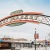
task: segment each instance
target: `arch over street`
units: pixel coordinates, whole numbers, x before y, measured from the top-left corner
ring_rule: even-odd
[[[23,13],[14,14],[6,17],[0,20],[0,27],[8,25],[11,25],[13,23],[14,24],[18,22],[30,22],[38,24],[41,23],[45,24],[50,26],[50,16],[44,15],[42,13],[36,12],[21,12]]]

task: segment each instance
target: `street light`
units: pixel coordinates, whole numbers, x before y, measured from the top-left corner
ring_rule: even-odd
[[[35,27],[35,32],[34,36],[35,42],[35,50],[36,50],[36,39],[40,38],[39,37],[39,34],[36,33],[36,29]]]
[[[36,50],[36,27],[35,29],[35,33],[34,37],[35,41],[35,50]]]
[[[47,45],[46,47],[47,43],[46,38],[45,36],[45,50],[47,50]]]

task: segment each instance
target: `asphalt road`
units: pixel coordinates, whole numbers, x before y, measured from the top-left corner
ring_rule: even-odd
[[[45,47],[47,48],[43,47],[38,47],[40,48],[36,48],[36,50],[50,50],[50,47]],[[22,48],[19,50],[35,50],[35,48]],[[10,49],[0,49],[1,50],[12,50]]]

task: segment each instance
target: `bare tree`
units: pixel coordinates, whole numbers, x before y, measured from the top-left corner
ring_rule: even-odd
[[[3,38],[10,38],[10,36],[4,35]]]
[[[48,40],[50,40],[50,33],[48,33]]]

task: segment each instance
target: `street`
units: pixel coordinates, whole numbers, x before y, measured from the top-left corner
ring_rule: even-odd
[[[50,47],[44,48],[46,47],[38,47],[40,48],[36,48],[36,50],[50,50]],[[35,48],[22,48],[19,50],[35,50]],[[1,50],[12,50],[10,49],[0,49]],[[16,50],[17,50],[17,49],[16,48]]]

